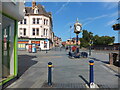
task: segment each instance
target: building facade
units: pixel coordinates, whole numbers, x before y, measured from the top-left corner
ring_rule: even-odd
[[[0,86],[1,86],[10,80],[17,76],[18,72],[18,68],[17,51],[17,40],[18,36],[17,38],[18,25],[18,21],[23,19],[24,17],[24,13],[23,11],[24,7],[24,3],[22,2],[14,2],[16,1],[10,2],[1,2],[0,0]]]
[[[18,37],[19,39],[18,44],[18,48],[23,50],[28,49],[28,45],[31,44],[36,44],[36,46],[42,50],[48,50],[52,48],[53,46],[53,36],[54,34],[52,30],[53,27],[52,22],[52,16],[51,12],[46,12],[44,7],[40,4],[36,5],[36,2],[32,2],[32,7],[25,7],[24,12],[25,12],[25,16],[24,19],[19,22],[18,29]]]
[[[54,46],[56,47],[60,47],[62,44],[62,39],[56,36],[54,36]]]
[[[73,39],[69,39],[66,41],[66,45],[76,45],[76,38],[71,38]],[[80,40],[78,40],[78,45],[80,45]]]

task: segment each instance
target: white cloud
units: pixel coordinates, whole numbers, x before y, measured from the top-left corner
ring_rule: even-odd
[[[99,15],[101,16],[92,17],[82,20],[82,22],[87,22],[82,25],[84,26],[91,23],[96,20],[107,17],[109,15]]]
[[[75,22],[70,22],[66,24],[65,27],[68,27],[69,25],[69,27],[74,25]]]
[[[104,5],[105,8],[110,9],[117,8],[118,6],[118,2],[106,2]]]
[[[64,4],[63,4],[59,10],[56,10],[58,11],[54,14],[57,14],[61,11],[69,4],[70,0],[69,0]]]
[[[117,20],[111,20],[113,21],[109,21],[106,25],[107,26],[111,26],[116,23],[117,23]]]

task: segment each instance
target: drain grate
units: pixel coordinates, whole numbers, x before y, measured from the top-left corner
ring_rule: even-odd
[[[81,83],[53,83],[53,85],[49,86],[48,87],[47,83],[44,83],[42,87],[43,88],[86,88],[85,84]]]

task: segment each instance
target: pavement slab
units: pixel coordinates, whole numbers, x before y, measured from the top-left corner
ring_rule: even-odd
[[[53,87],[51,88],[85,88],[85,84],[89,84],[89,60],[94,60],[95,64],[94,65],[94,78],[95,84],[96,84],[101,88],[107,87],[108,88],[118,88],[118,73],[117,73],[113,71],[109,68],[104,65],[109,61],[109,54],[106,53],[101,51],[100,53],[94,51],[93,53],[92,51],[92,55],[87,58],[73,59],[68,58],[68,51],[56,49],[57,50],[52,50],[47,53],[45,51],[41,51],[36,53],[29,53],[25,51],[19,51],[19,71],[20,75],[18,76],[21,77],[7,88],[11,88],[50,88],[45,84],[47,83],[48,67],[47,68],[48,62],[52,62],[54,67],[53,69],[52,67],[52,77]]]

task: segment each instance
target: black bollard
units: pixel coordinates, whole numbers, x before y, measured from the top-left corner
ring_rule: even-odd
[[[50,61],[48,64],[48,85],[52,85],[52,69],[51,71],[52,67],[52,63]]]
[[[94,66],[93,68],[94,64],[94,62],[95,61],[91,60],[89,62],[90,67],[89,80],[90,80],[89,83],[90,88],[95,88],[94,79]]]

